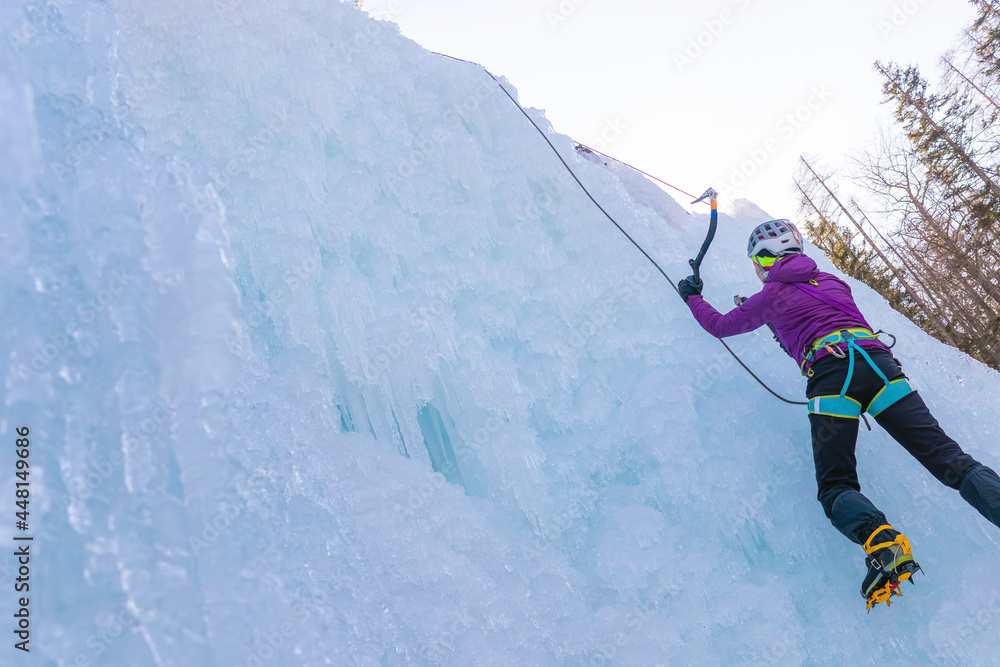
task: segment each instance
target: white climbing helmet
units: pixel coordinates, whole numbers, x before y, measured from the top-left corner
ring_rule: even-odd
[[[780,257],[787,254],[803,252],[803,242],[801,234],[794,225],[787,218],[769,221],[758,225],[750,235],[747,251],[750,258],[760,255],[768,257]]]

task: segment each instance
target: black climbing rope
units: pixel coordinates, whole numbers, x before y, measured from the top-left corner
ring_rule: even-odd
[[[646,257],[668,282],[679,296],[679,290],[676,284],[652,257],[645,250],[604,208],[593,196],[565,160],[545,133],[495,75],[480,64],[437,52],[430,52],[436,55],[481,67],[498,85],[501,89],[535,128],[556,155],[565,168],[592,202],[625,237]],[[717,339],[748,374],[752,377],[773,396],[786,403],[794,405],[808,405],[808,402],[794,401],[783,397],[774,391],[745,364],[723,339]],[[703,257],[711,240],[712,233],[706,240],[698,257],[697,264],[700,267],[700,261]],[[696,260],[690,260],[694,268]],[[683,192],[674,186],[669,186]],[[600,152],[587,148],[596,153]],[[657,180],[667,185],[664,181]]]

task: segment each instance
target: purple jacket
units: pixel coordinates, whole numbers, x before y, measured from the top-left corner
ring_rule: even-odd
[[[769,323],[786,351],[800,365],[804,359],[804,349],[816,339],[842,329],[856,327],[871,328],[855,304],[849,286],[837,277],[819,270],[814,260],[801,254],[783,257],[769,272],[767,280],[760,292],[748,298],[743,304],[724,315],[720,313],[699,295],[689,296],[687,303],[699,324],[714,337],[723,338],[749,332]],[[836,307],[792,283],[804,283],[808,289],[820,292],[828,299],[840,304],[841,308]],[[876,340],[858,341],[859,346],[867,348],[888,349]],[[821,349],[806,368],[830,352]],[[818,286],[808,285],[809,280],[817,281]]]

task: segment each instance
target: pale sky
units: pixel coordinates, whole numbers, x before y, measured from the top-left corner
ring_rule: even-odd
[[[741,196],[751,200],[776,217],[798,218],[791,178],[799,154],[821,157],[832,165],[841,164],[843,154],[866,147],[891,110],[882,101],[880,79],[871,64],[877,59],[917,65],[936,81],[940,54],[953,47],[976,13],[970,2],[959,0],[792,2],[788,0],[717,0],[699,3],[670,0],[636,0],[630,3],[589,0],[366,0],[363,7],[374,15],[396,21],[402,33],[427,48],[479,63],[512,81],[523,104],[543,109],[556,130],[641,168],[698,195],[711,185],[721,192],[720,204]]]

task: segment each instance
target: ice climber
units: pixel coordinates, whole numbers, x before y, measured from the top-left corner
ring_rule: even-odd
[[[974,459],[943,431],[917,392],[911,389],[898,361],[873,331],[856,305],[848,284],[833,275],[819,271],[816,262],[803,254],[802,236],[789,220],[772,220],[756,227],[749,238],[748,252],[763,288],[723,316],[701,297],[703,282],[692,276],[678,283],[679,291],[700,325],[714,337],[725,338],[769,325],[784,350],[794,359],[807,379],[806,387],[819,501],[835,528],[864,549],[868,571],[861,588],[869,609],[878,602],[889,602],[899,584],[918,570],[908,539],[889,524],[884,514],[861,492],[856,470],[855,448],[861,413],[866,412],[942,483],[960,492],[961,496],[991,522],[1000,527],[1000,476]]]

